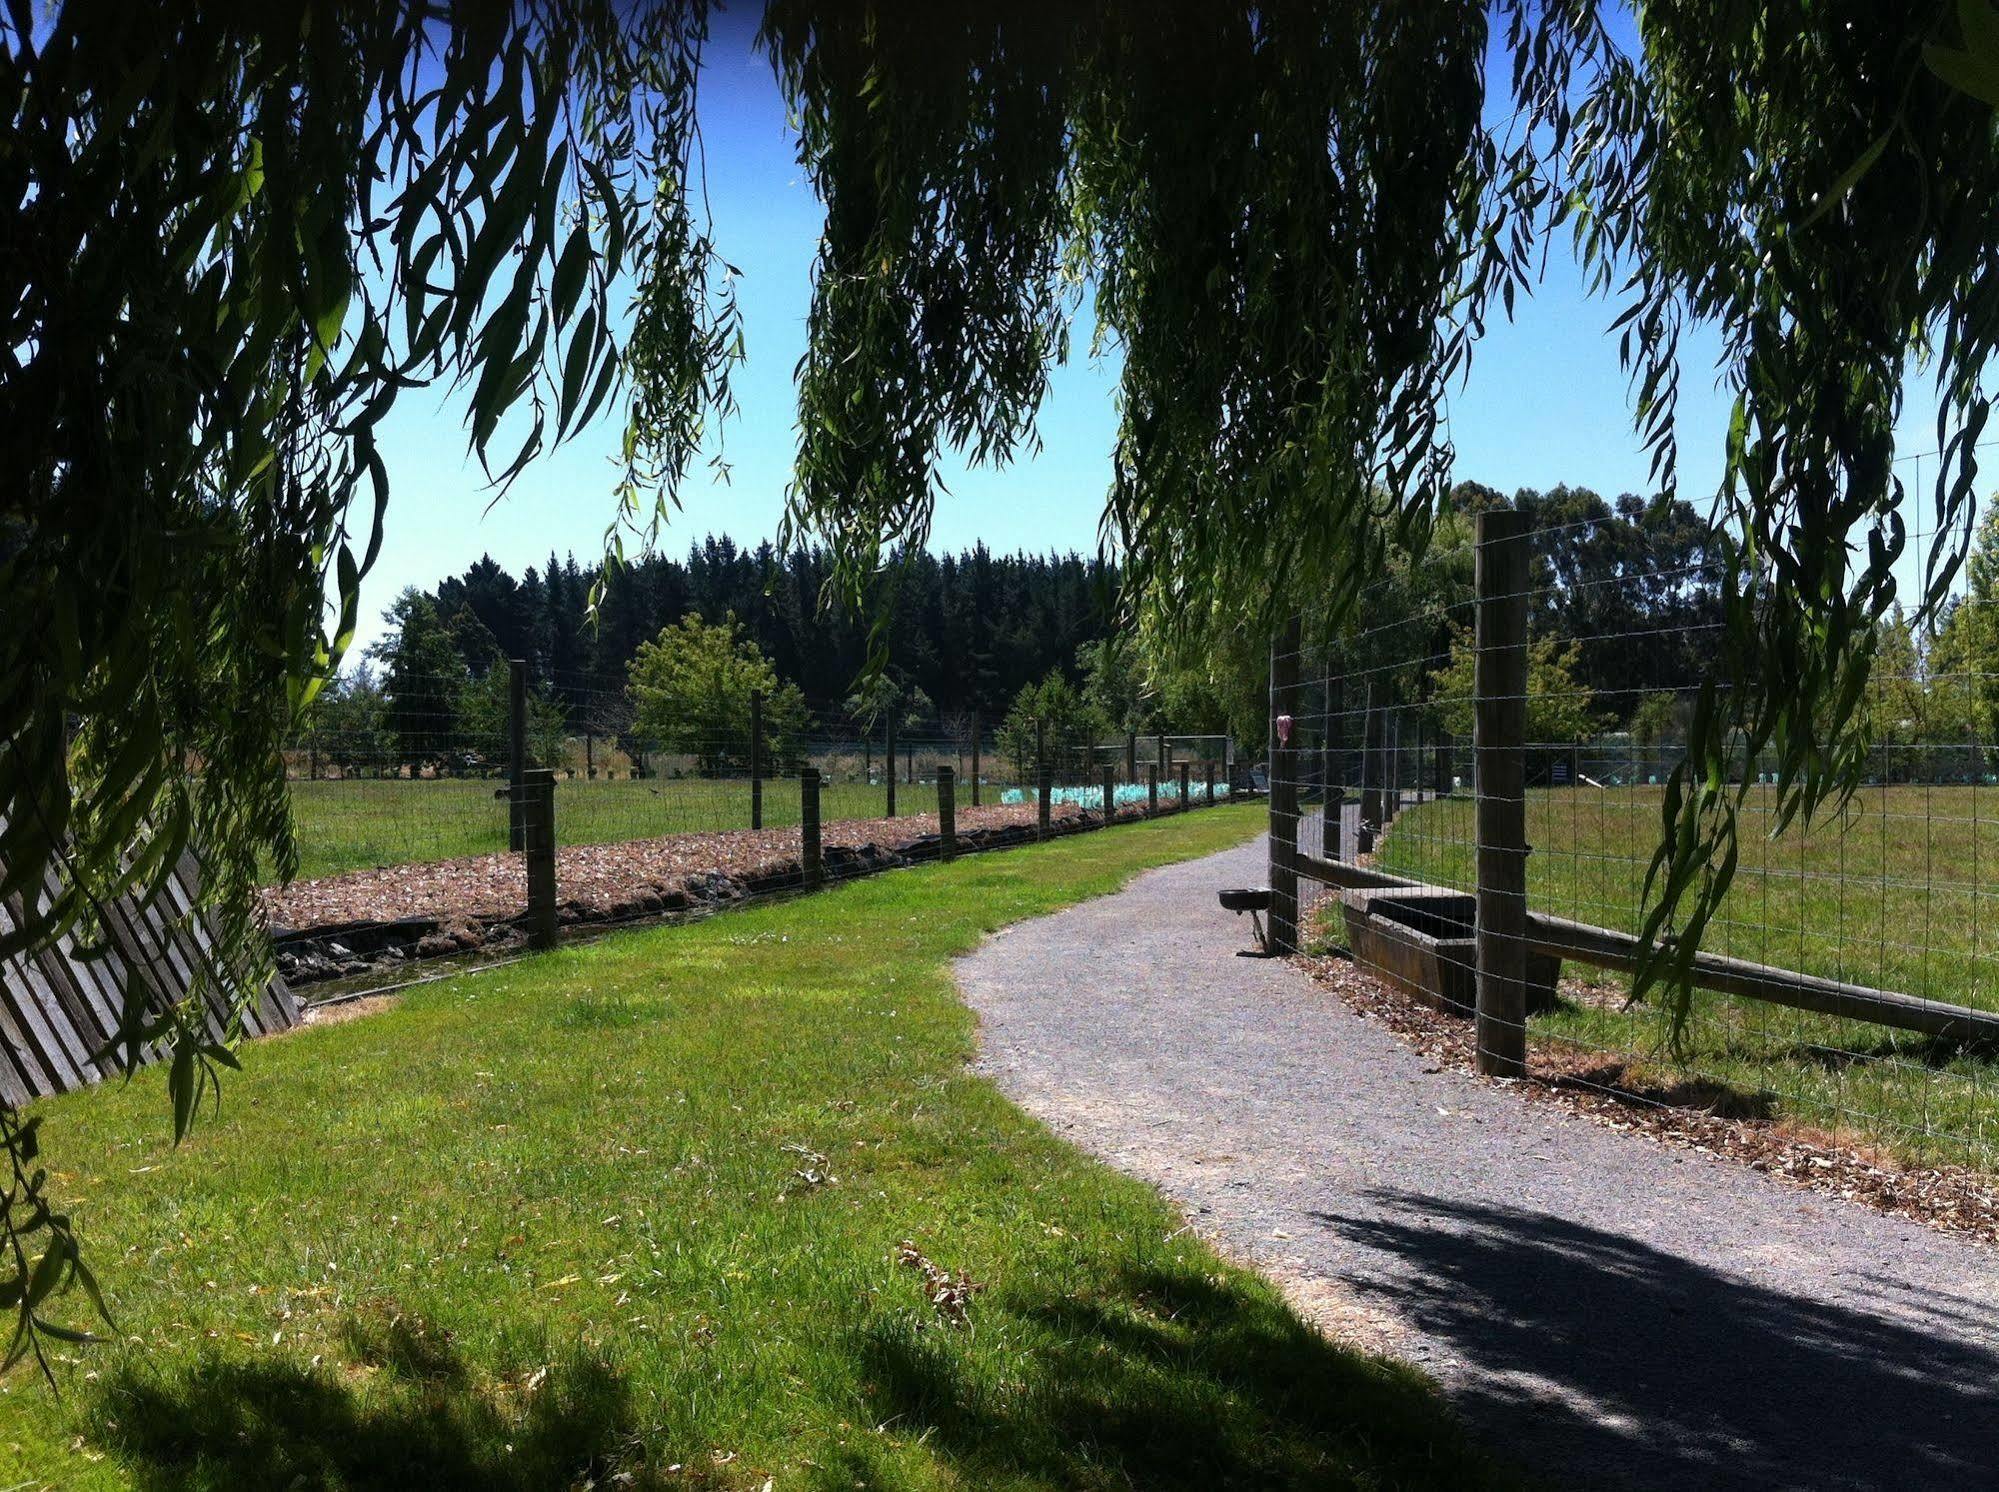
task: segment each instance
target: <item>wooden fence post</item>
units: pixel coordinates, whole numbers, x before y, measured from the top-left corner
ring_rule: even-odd
[[[1102,782],[1104,823],[1107,827],[1115,820],[1115,784],[1117,772],[1113,764],[1102,769]]]
[[[892,818],[896,816],[897,763],[896,754],[896,729],[895,714],[893,706],[887,716],[885,730],[885,772],[887,793],[886,808],[886,817]]]
[[[750,826],[753,831],[763,828],[763,696],[761,690],[751,690],[749,703],[750,723],[749,769],[750,773]]]
[[[1294,616],[1274,638],[1270,656],[1268,874],[1272,896],[1269,912],[1269,937],[1272,952],[1294,954],[1298,946],[1298,882],[1296,866],[1298,815],[1298,786],[1293,749],[1279,734],[1278,718],[1296,714],[1301,626]]]
[[[1156,763],[1147,763],[1146,770],[1147,802],[1146,818],[1156,817],[1158,812],[1158,767]]]
[[[524,826],[527,806],[523,789],[526,766],[526,717],[527,671],[525,659],[508,660],[509,688],[508,777],[509,787],[509,850],[517,853],[525,849]]]
[[[821,834],[821,775],[818,768],[808,765],[800,770],[801,869],[806,886],[817,889],[824,881]]]
[[[552,768],[526,769],[521,793],[527,887],[527,927],[529,947],[537,949],[553,948],[557,937],[557,906],[554,815],[555,779]]]
[[[1529,550],[1526,515],[1515,511],[1490,510],[1477,515],[1475,562],[1476,595],[1474,775],[1477,885],[1475,1046],[1478,1071],[1491,1076],[1516,1077],[1525,1072],[1525,1003],[1526,924],[1525,743]]]
[[[955,768],[941,764],[937,769],[937,792],[939,825],[940,859],[948,862],[956,857],[955,796]]]
[[[1043,761],[1037,771],[1037,834],[1043,840],[1049,837],[1051,820],[1051,798],[1053,782],[1052,768]]]
[[[1125,758],[1125,777],[1127,782],[1136,783],[1138,779],[1136,749],[1136,732],[1128,729],[1127,734]]]
[[[1217,773],[1215,760],[1211,758],[1204,763],[1204,806],[1213,806],[1216,801],[1215,789]]]
[[[1189,793],[1190,763],[1183,759],[1178,764],[1178,783],[1179,799],[1178,810],[1184,812],[1191,804]]]
[[[981,721],[978,712],[974,711],[971,718],[971,803],[976,809],[981,803]]]

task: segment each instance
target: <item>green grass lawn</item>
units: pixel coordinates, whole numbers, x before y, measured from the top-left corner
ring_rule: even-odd
[[[375,779],[296,781],[290,787],[305,879],[357,870],[504,851],[508,844],[507,803],[494,795],[505,786],[499,779],[446,779],[437,780]],[[751,796],[747,779],[558,780],[556,810],[559,841],[568,846],[674,834],[749,828]],[[882,818],[887,810],[886,786],[855,782],[826,782],[822,788],[822,820]],[[764,825],[772,828],[796,826],[800,814],[797,779],[779,779],[764,784]],[[937,807],[934,783],[898,784],[897,813],[933,813]],[[996,803],[1003,788],[988,787],[983,801]]]
[[[1999,788],[1899,786],[1864,790],[1845,824],[1767,836],[1767,795],[1743,821],[1742,857],[1733,889],[1706,942],[1716,952],[1942,1001],[1999,1009],[1999,925],[1989,934],[1982,925],[1999,867]],[[1647,1053],[1660,1074],[1692,1071],[1811,1124],[1875,1139],[1907,1159],[1956,1161],[1999,1170],[1999,1072],[1990,1061],[1914,1034],[1698,991],[1690,1048],[1683,1063],[1667,1059],[1661,1015],[1653,1009],[1621,1010],[1616,1000],[1568,1006],[1536,1021],[1536,1032],[1607,1051]],[[1659,788],[1534,790],[1528,803],[1529,902],[1536,909],[1628,931],[1640,928],[1644,877],[1659,833]],[[1465,888],[1473,885],[1473,804],[1454,798],[1405,810],[1379,846],[1382,868]],[[1609,995],[1629,987],[1623,977],[1571,964],[1564,972],[1588,978]]]
[[[948,960],[1003,924],[1113,889],[1140,868],[1221,848],[1262,827],[1261,806],[1245,805],[888,875],[686,926],[634,932],[414,990],[391,1011],[254,1046],[220,1113],[172,1148],[160,1075],[47,1103],[47,1146],[118,1317],[119,1342],[64,1354],[62,1400],[20,1374],[0,1393],[0,1485],[184,1487],[607,1487],[1014,1488],[1476,1486],[1502,1481],[1416,1372],[1331,1345],[1290,1313],[1271,1286],[1218,1260],[1149,1189],[1083,1157],[966,1072],[975,1023],[950,984]],[[965,1327],[945,1323],[894,1251],[901,1240],[982,1284]]]

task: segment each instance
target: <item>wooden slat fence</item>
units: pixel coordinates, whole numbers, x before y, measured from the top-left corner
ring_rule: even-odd
[[[104,948],[86,950],[71,932],[35,954],[19,953],[0,961],[0,1100],[12,1105],[86,1086],[119,1073],[116,1057],[103,1053],[117,1031],[123,990],[137,971],[168,999],[181,998],[199,983],[205,994],[209,1035],[224,1039],[230,1014],[224,992],[229,981],[217,977],[218,956],[205,920],[195,913],[201,880],[195,857],[184,854],[164,892],[148,906],[129,896],[107,909]],[[260,1037],[296,1026],[301,1008],[282,978],[276,976],[243,1015],[243,1034]],[[22,926],[27,911],[19,897],[0,898],[0,936]],[[43,905],[59,891],[51,873],[41,889]],[[156,1043],[143,1052],[147,1063],[163,1055]]]

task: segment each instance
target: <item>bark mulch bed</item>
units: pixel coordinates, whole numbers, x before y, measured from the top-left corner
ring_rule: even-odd
[[[387,962],[500,946],[520,940],[526,884],[520,855],[490,854],[437,862],[392,866],[266,888],[260,894],[263,916],[276,945],[280,969],[294,984],[350,976]],[[597,923],[708,910],[762,892],[802,885],[800,830],[791,828],[698,833],[557,849],[558,917],[563,924]],[[894,818],[829,822],[822,829],[823,864],[830,880],[935,858],[939,825],[936,814],[913,814]],[[1036,807],[1030,804],[958,809],[959,845],[968,852],[1029,841],[1035,835]],[[1055,804],[1050,815],[1059,833],[1097,825],[1102,816]]]
[[[1830,1196],[1862,1202],[1884,1212],[1991,1243],[1999,1243],[1999,1183],[1970,1167],[1908,1167],[1787,1119],[1772,1119],[1754,1097],[1713,1085],[1686,1083],[1665,1087],[1634,1075],[1624,1061],[1553,1039],[1535,1039],[1530,1046],[1530,1073],[1525,1079],[1499,1080],[1531,1101],[1555,1102],[1600,1124],[1693,1151],[1732,1160]],[[1420,1005],[1343,956],[1301,956],[1296,961],[1363,1018],[1378,1021],[1441,1067],[1468,1072],[1475,1071],[1471,1022]]]

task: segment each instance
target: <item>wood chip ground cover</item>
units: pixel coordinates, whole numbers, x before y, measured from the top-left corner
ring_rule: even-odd
[[[423,916],[443,922],[504,920],[521,914],[525,893],[521,856],[504,853],[390,866],[264,888],[259,901],[271,928],[295,930]],[[792,828],[692,833],[557,849],[557,896],[566,907],[600,916],[624,915],[634,902],[683,891],[689,881],[716,875],[743,882],[797,865],[801,851],[800,831]],[[830,849],[897,851],[940,832],[936,814],[915,814],[882,819],[837,821],[824,826],[821,842]],[[1034,824],[1033,804],[960,809],[956,820],[961,833]],[[1072,819],[1079,811],[1064,804],[1051,809],[1052,818]]]
[[[1741,1095],[1654,1083],[1623,1058],[1530,1033],[1529,1075],[1504,1082],[1529,1101],[1558,1103],[1606,1126],[1659,1142],[1730,1159],[1829,1196],[1835,1196],[1988,1243],[1999,1243],[1999,1183],[1972,1169],[1950,1166],[1903,1166],[1835,1136],[1808,1129],[1792,1121],[1742,1115]],[[1376,1020],[1443,1067],[1473,1072],[1475,1053],[1470,1023],[1423,1006],[1343,956],[1301,956],[1297,962],[1365,1019]],[[1584,1002],[1599,997],[1589,987],[1564,985],[1564,995]]]

